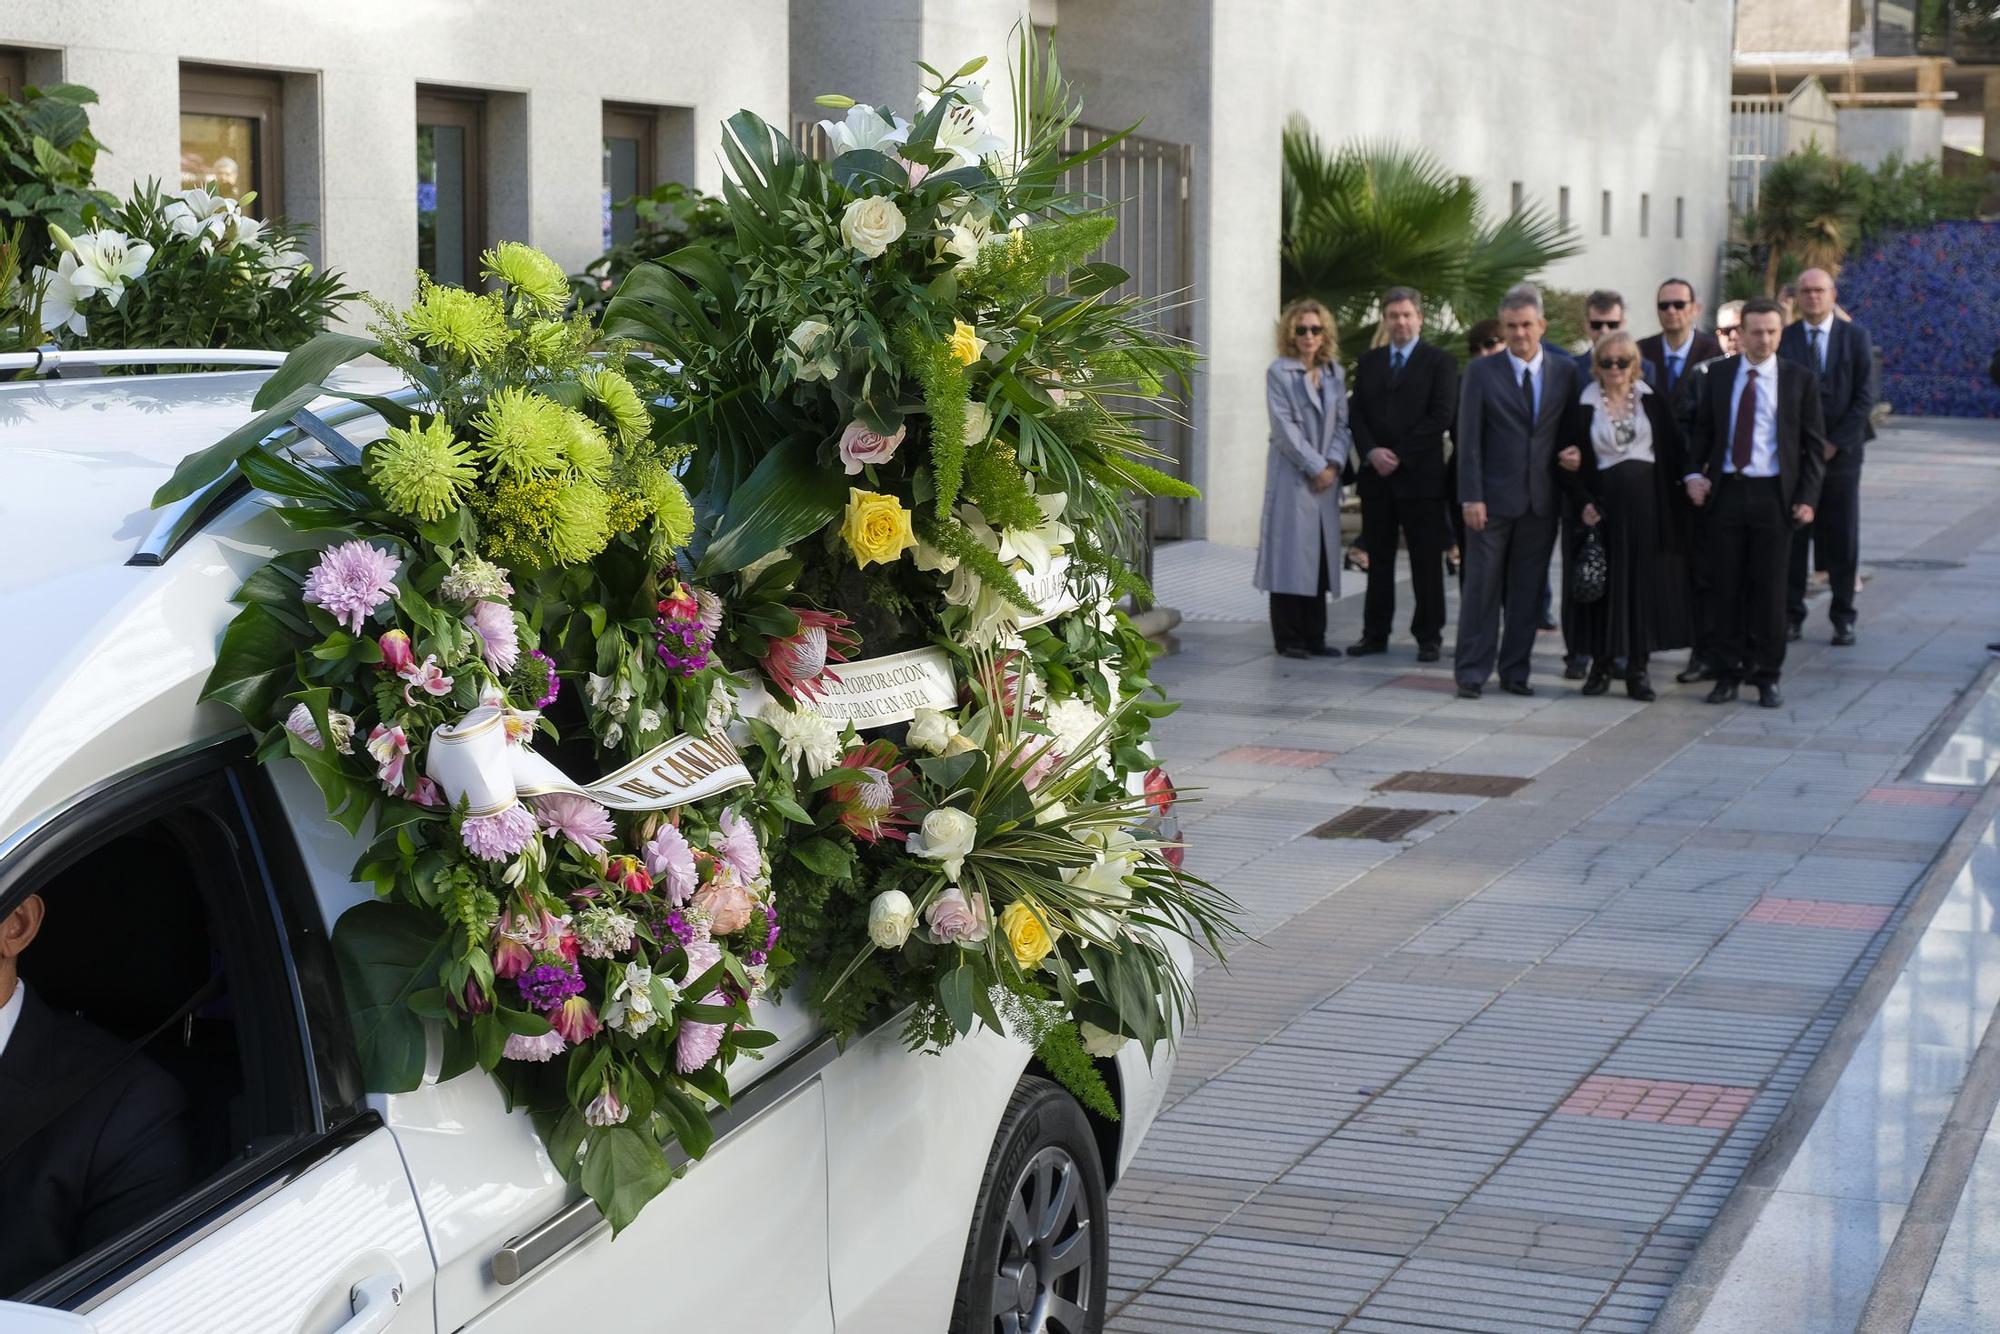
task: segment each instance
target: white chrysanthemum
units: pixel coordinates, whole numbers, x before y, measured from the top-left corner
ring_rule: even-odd
[[[1073,698],[1058,702],[1049,709],[1045,721],[1054,737],[1057,751],[1067,756],[1083,755],[1091,748],[1093,735],[1104,721],[1102,715],[1087,701]],[[1095,739],[1101,745],[1102,736]]]
[[[782,759],[796,768],[802,766],[809,777],[817,777],[836,765],[841,755],[840,731],[834,722],[809,708],[790,710],[774,700],[766,704],[758,716],[777,732]]]

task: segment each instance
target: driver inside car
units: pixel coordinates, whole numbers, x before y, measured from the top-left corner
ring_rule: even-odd
[[[0,1298],[19,1292],[77,1257],[136,1226],[166,1207],[191,1183],[191,1159],[183,1089],[134,1045],[121,1041],[79,1017],[59,1012],[36,997],[19,975],[19,960],[39,932],[46,911],[42,898],[31,894],[0,921]]]

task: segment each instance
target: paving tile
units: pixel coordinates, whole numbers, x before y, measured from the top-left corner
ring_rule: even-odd
[[[1880,929],[1890,917],[1892,909],[1883,905],[1853,904],[1813,899],[1793,899],[1767,896],[1752,905],[1741,920],[1788,926],[1845,930],[1871,933]]]

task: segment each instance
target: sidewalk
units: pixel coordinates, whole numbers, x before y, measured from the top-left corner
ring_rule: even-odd
[[[1184,611],[1180,650],[1155,675],[1186,706],[1159,727],[1161,752],[1179,784],[1204,790],[1183,812],[1192,844],[1188,864],[1238,896],[1255,943],[1197,975],[1201,1017],[1183,1045],[1171,1105],[1113,1197],[1113,1331],[1645,1329],[1908,910],[1909,898],[1974,801],[1973,789],[1924,781],[1930,735],[1981,670],[2000,618],[2000,431],[1991,423],[1915,423],[1886,430],[1867,466],[1859,647],[1832,650],[1819,608],[1787,662],[1785,709],[1713,708],[1657,670],[1658,704],[1584,697],[1558,676],[1560,643],[1542,636],[1533,698],[1453,699],[1448,664],[1419,669],[1404,637],[1383,658],[1292,662],[1272,657],[1246,552],[1191,543],[1161,549],[1156,568],[1161,601]],[[1358,806],[1370,822],[1390,839],[1313,837],[1315,829]],[[1333,643],[1358,637],[1358,597],[1335,608]]]

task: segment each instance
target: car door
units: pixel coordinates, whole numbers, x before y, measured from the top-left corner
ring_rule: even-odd
[[[569,1327],[580,1311],[649,1329],[664,1324],[729,1334],[826,1334],[833,1329],[827,1269],[827,1160],[821,1073],[835,1051],[800,1002],[757,1005],[757,1020],[778,1037],[761,1061],[741,1060],[729,1071],[735,1104],[717,1117],[717,1142],[615,1239],[593,1205],[562,1180],[525,1112],[508,1112],[495,1081],[478,1070],[435,1083],[441,1049],[433,1043],[432,1074],[418,1090],[375,1099],[399,1143],[435,1251],[439,1329],[477,1331]],[[294,765],[272,770],[329,912],[369,892],[345,881],[356,850],[324,816],[322,798]]]
[[[7,838],[0,866],[0,913],[35,895],[45,904],[43,930],[21,955],[25,984],[48,1013],[79,1017],[126,1046],[116,1068],[169,1078],[184,1102],[151,1128],[152,1141],[178,1145],[177,1186],[118,1232],[34,1282],[20,1296],[28,1305],[0,1305],[0,1333],[69,1329],[128,1334],[191,1331],[254,1334],[412,1334],[434,1330],[433,1264],[413,1190],[389,1128],[361,1099],[349,1033],[326,938],[281,818],[239,741],[168,760]],[[88,1090],[64,1114],[82,1115]]]

